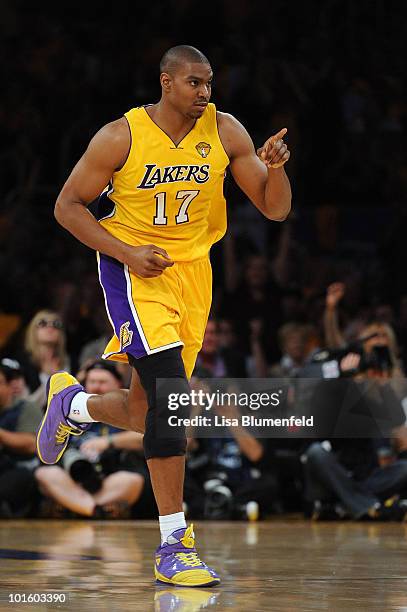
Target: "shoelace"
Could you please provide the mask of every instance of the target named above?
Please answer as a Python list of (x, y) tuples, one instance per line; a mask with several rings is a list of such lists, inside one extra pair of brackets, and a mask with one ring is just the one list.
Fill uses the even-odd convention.
[(184, 565), (189, 566), (195, 567), (200, 565), (203, 563), (202, 562), (198, 556), (197, 552), (185, 553), (177, 552), (179, 553), (175, 553), (175, 555)]
[(65, 424), (61, 423), (60, 423), (57, 430), (56, 436), (56, 440), (58, 444), (64, 444), (68, 435), (74, 435), (78, 436), (82, 434), (83, 432), (75, 428)]

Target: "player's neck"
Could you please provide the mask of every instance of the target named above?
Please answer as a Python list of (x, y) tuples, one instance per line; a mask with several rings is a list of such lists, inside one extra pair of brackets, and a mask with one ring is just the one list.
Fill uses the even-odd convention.
[(147, 107), (147, 111), (152, 120), (175, 142), (181, 141), (187, 133), (191, 130), (195, 123), (196, 119), (186, 117), (165, 101), (162, 98), (159, 103)]

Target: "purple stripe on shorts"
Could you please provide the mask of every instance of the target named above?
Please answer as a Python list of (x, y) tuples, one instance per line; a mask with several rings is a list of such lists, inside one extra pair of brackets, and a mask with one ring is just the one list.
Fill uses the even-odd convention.
[(127, 285), (124, 265), (113, 258), (103, 254), (99, 254), (99, 279), (105, 294), (105, 299), (109, 317), (113, 324), (116, 336), (120, 339), (121, 353), (131, 353), (136, 359), (147, 355), (145, 348), (129, 303), (127, 292)]

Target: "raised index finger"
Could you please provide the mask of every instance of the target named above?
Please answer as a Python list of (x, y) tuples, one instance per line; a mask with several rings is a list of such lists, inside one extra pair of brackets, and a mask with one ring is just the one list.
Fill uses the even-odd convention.
[(282, 128), (278, 133), (270, 137), (266, 142), (262, 149), (261, 153), (261, 157), (264, 161), (271, 150), (275, 144), (275, 143), (282, 139), (287, 132), (287, 128)]
[(271, 137), (271, 140), (273, 143), (284, 137), (284, 136), (287, 132), (288, 131), (287, 128), (282, 128), (279, 132)]

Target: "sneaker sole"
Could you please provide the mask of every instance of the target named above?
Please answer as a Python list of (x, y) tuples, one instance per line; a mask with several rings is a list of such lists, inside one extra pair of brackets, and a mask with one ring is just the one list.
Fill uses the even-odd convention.
[(169, 579), (164, 576), (156, 569), (155, 570), (156, 583), (161, 584), (169, 584), (174, 586), (195, 588), (216, 586), (216, 585), (220, 584), (220, 579), (213, 579), (208, 582), (204, 582), (197, 584), (193, 584), (186, 582), (177, 582), (171, 579)]

